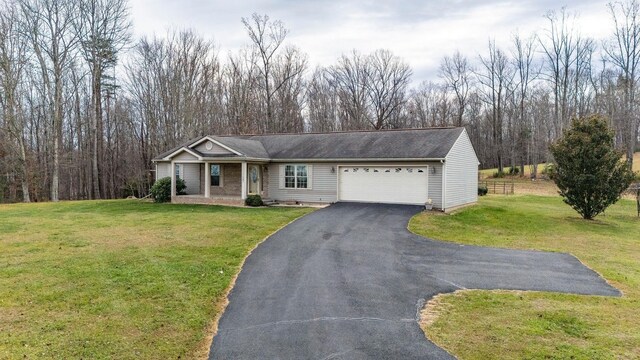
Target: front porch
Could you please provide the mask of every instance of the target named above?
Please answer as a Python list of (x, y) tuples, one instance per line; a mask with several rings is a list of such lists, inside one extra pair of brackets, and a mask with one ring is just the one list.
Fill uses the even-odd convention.
[[(185, 161), (176, 160), (171, 162), (172, 203), (197, 204), (210, 204), (243, 205), (247, 195), (260, 195), (263, 199), (267, 197), (267, 178), (265, 174), (268, 170), (264, 163), (252, 162), (195, 161), (193, 160)], [(176, 185), (177, 177), (185, 182), (186, 188), (183, 194), (177, 194)]]

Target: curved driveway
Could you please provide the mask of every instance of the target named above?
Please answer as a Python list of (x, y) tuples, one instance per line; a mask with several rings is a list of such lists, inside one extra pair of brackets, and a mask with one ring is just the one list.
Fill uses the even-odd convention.
[(346, 203), (338, 203), (303, 217), (273, 235), (256, 249), (248, 258), (229, 297), (229, 304), (221, 319), (210, 353), (210, 359), (449, 359), (453, 357), (426, 339), (417, 322), (418, 314), (424, 303), (436, 294), (452, 292), (458, 289), (510, 289), (552, 291), (599, 295), (620, 296), (619, 292), (569, 254), (512, 250), (460, 245), (430, 240), (410, 233), (406, 228), (409, 219), (422, 209), (415, 206)]

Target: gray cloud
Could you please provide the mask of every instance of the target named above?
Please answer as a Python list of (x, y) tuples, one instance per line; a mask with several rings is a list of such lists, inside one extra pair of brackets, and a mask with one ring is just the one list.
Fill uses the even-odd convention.
[(247, 45), (248, 39), (240, 20), (254, 12), (268, 14), (273, 19), (282, 20), (290, 30), (289, 42), (308, 53), (312, 65), (330, 64), (342, 53), (355, 49), (366, 53), (382, 47), (389, 49), (409, 62), (414, 70), (414, 81), (433, 79), (436, 75), (438, 65), (442, 57), (458, 49), (471, 58), (484, 51), (489, 38), (494, 38), (499, 45), (508, 46), (512, 33), (519, 31), (524, 34), (541, 31), (547, 22), (542, 16), (550, 9), (558, 9), (563, 6), (580, 15), (577, 25), (586, 36), (601, 38), (608, 34), (610, 24), (605, 1), (573, 0), (562, 3), (550, 0), (534, 1), (470, 1), (466, 0), (404, 1), (384, 1), (365, 0), (349, 1), (331, 0), (327, 1), (263, 0), (250, 1), (206, 0), (161, 1), (131, 0), (132, 14), (137, 35), (163, 34), (169, 28), (192, 28), (204, 36), (214, 39), (223, 55)]

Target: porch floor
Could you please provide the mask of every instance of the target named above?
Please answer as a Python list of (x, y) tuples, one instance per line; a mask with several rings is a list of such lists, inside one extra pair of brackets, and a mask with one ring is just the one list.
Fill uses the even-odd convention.
[(244, 202), (240, 196), (213, 196), (208, 198), (203, 195), (195, 194), (197, 195), (178, 195), (172, 198), (172, 203), (181, 204), (210, 204), (233, 205), (244, 205)]

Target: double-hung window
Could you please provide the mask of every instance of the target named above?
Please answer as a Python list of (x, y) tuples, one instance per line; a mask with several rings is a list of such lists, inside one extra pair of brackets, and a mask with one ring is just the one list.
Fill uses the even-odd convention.
[(284, 182), (285, 188), (293, 188), (304, 189), (308, 188), (308, 170), (307, 165), (286, 165), (284, 175)]
[(211, 186), (221, 186), (221, 169), (220, 165), (216, 164), (212, 164), (211, 163), (210, 168)]

